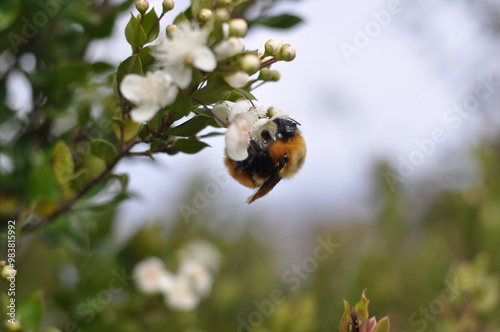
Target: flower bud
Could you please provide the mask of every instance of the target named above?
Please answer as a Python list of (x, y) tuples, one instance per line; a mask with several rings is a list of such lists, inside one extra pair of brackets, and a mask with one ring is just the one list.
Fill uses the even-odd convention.
[(18, 320), (17, 319), (13, 321), (15, 322), (13, 323), (11, 323), (11, 320), (6, 320), (4, 321), (4, 325), (7, 331), (12, 332), (22, 331), (21, 326)]
[(265, 55), (277, 56), (279, 53), (283, 45), (283, 41), (278, 39), (269, 39), (265, 44)]
[(197, 16), (197, 20), (202, 23), (205, 23), (211, 20), (213, 16), (213, 14), (211, 10), (206, 8), (202, 8), (198, 14)]
[(149, 4), (147, 0), (136, 0), (135, 7), (136, 5), (136, 9), (140, 12), (139, 13), (143, 14), (148, 10), (149, 6)]
[(279, 71), (275, 70), (271, 70), (271, 81), (279, 81), (281, 77), (281, 75)]
[(294, 47), (293, 48), (290, 44), (286, 44), (282, 46), (280, 50), (279, 57), (281, 59), (288, 62), (294, 60), (296, 56), (296, 51)]
[(258, 79), (259, 79), (263, 81), (271, 81), (272, 77), (272, 75), (271, 70), (267, 67), (263, 68), (260, 71)]
[(13, 278), (16, 274), (18, 272), (9, 265), (5, 265), (7, 266), (3, 267), (0, 273), (0, 277), (5, 281), (9, 282), (10, 281), (9, 278)]
[(175, 4), (173, 0), (164, 0), (162, 4), (163, 13), (166, 13), (170, 11), (174, 8)]
[(247, 34), (248, 29), (248, 25), (246, 21), (245, 20), (240, 18), (235, 18), (237, 19), (231, 19), (229, 22), (229, 32), (230, 36), (243, 37)]
[(166, 28), (166, 35), (170, 38), (172, 38), (173, 35), (178, 28), (177, 25), (168, 25)]
[(259, 70), (261, 64), (258, 56), (254, 54), (247, 54), (240, 58), (240, 63), (241, 69), (248, 73), (249, 75), (253, 74)]
[(6, 266), (6, 261), (4, 260), (0, 260), (0, 270), (4, 267)]
[(224, 8), (217, 8), (215, 12), (216, 21), (221, 22), (221, 23), (228, 22), (230, 18), (230, 14), (228, 10)]

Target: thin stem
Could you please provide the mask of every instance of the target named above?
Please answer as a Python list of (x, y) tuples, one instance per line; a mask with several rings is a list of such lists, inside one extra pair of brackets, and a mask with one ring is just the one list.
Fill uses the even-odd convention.
[(123, 157), (127, 155), (134, 145), (140, 142), (140, 140), (133, 140), (122, 150), (120, 152), (111, 162), (106, 165), (105, 169), (90, 181), (81, 189), (70, 199), (65, 201), (61, 204), (60, 208), (55, 211), (50, 215), (43, 219), (38, 222), (37, 224), (29, 225), (23, 229), (23, 233), (24, 232), (32, 231), (49, 223), (57, 217), (62, 214), (71, 210), (74, 204), (86, 194), (96, 185), (109, 174), (116, 165)]
[(260, 68), (262, 68), (270, 66), (272, 64), (277, 62), (276, 58), (272, 57), (274, 58), (268, 60), (260, 65)]

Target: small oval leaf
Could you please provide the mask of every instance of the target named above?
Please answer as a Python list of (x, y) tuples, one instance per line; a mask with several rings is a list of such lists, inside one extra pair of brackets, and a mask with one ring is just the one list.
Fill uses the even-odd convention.
[(276, 16), (264, 18), (265, 19), (260, 19), (253, 22), (254, 24), (258, 24), (263, 25), (274, 28), (285, 29), (290, 28), (304, 21), (300, 17), (290, 14), (282, 14)]
[(110, 142), (103, 139), (94, 139), (91, 143), (91, 153), (96, 156), (102, 159), (108, 164), (113, 161), (116, 157), (118, 153), (118, 152), (115, 146), (111, 143)]
[(137, 18), (131, 13), (131, 17), (125, 29), (125, 35), (128, 42), (132, 47), (133, 52), (135, 52), (137, 48), (143, 45), (146, 41), (146, 34), (143, 28)]
[(154, 9), (154, 7), (152, 10), (147, 13), (144, 17), (144, 20), (142, 25), (147, 37), (146, 39), (146, 43), (152, 42), (153, 41), (158, 37), (159, 33), (159, 26), (158, 17)]
[(133, 55), (122, 61), (117, 70), (116, 80), (118, 85), (119, 86), (124, 76), (131, 73), (139, 74), (143, 75), (142, 68), (142, 63), (140, 57), (137, 55)]
[(206, 115), (199, 114), (178, 126), (174, 128), (169, 129), (164, 132), (165, 134), (184, 137), (188, 137), (197, 134), (201, 130), (206, 127), (207, 121), (211, 118)]
[(60, 184), (64, 184), (71, 180), (74, 176), (74, 161), (71, 153), (67, 145), (61, 140), (56, 142), (53, 150), (51, 158), (51, 163), (54, 174), (57, 180)]
[(178, 151), (183, 152), (187, 154), (194, 154), (198, 152), (208, 146), (210, 146), (206, 143), (198, 140), (192, 139), (178, 139), (174, 144), (174, 148)]

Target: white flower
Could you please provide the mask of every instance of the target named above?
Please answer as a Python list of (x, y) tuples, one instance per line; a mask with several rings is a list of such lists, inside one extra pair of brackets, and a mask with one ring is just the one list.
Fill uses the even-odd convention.
[(180, 250), (180, 254), (183, 259), (190, 259), (195, 261), (201, 264), (206, 268), (212, 271), (217, 271), (221, 263), (221, 255), (219, 251), (209, 242), (205, 240), (198, 239), (191, 241), (187, 244)]
[(226, 144), (226, 152), (229, 158), (235, 161), (240, 161), (245, 160), (248, 156), (248, 151), (247, 151), (253, 132), (257, 129), (255, 125), (259, 119), (265, 117), (266, 113), (262, 108), (253, 106), (251, 102), (247, 100), (240, 100), (235, 103), (227, 101), (217, 105), (211, 110), (217, 122), (222, 125), (228, 127), (225, 138)]
[(155, 257), (151, 257), (136, 264), (133, 271), (133, 277), (138, 289), (142, 291), (143, 293), (152, 294), (160, 292), (168, 292), (173, 288), (174, 280), (174, 276), (170, 272), (166, 270), (163, 261)]
[(248, 73), (247, 73), (243, 71), (238, 71), (233, 74), (229, 75), (223, 77), (227, 84), (234, 88), (240, 88), (244, 86), (248, 81), (249, 77)]
[(137, 74), (127, 74), (120, 83), (120, 92), (125, 98), (137, 106), (130, 113), (132, 120), (139, 123), (145, 121), (150, 121), (160, 109), (173, 103), (177, 97), (178, 89), (173, 85), (171, 75), (164, 71), (159, 70), (148, 72), (145, 77)]
[(218, 61), (223, 60), (230, 57), (242, 52), (245, 48), (243, 38), (237, 37), (231, 37), (222, 41), (214, 47), (214, 52)]
[(207, 269), (203, 265), (196, 261), (191, 259), (187, 259), (182, 262), (180, 268), (179, 266), (178, 277), (184, 278), (189, 281), (190, 284), (193, 289), (199, 296), (203, 297), (207, 296), (210, 292), (213, 284), (213, 279), (211, 275)]
[(176, 276), (173, 280), (172, 288), (167, 292), (165, 292), (165, 300), (168, 306), (172, 308), (185, 311), (189, 311), (194, 309), (198, 305), (200, 301), (200, 297), (193, 288), (189, 280), (183, 276)]
[(226, 148), (226, 152), (229, 158), (235, 161), (241, 161), (247, 159), (249, 155), (247, 150), (249, 145), (249, 141), (251, 137), (251, 132), (254, 129), (249, 121), (242, 117), (237, 117), (229, 127), (227, 131), (225, 136)]
[(175, 82), (180, 88), (185, 88), (189, 86), (192, 78), (192, 70), (191, 66), (206, 72), (212, 72), (216, 67), (216, 60), (214, 54), (206, 45), (208, 35), (207, 31), (191, 25), (187, 23), (178, 24), (177, 30), (173, 31), (170, 38), (165, 38), (153, 49), (153, 55), (156, 60), (158, 66), (169, 72), (172, 75)]

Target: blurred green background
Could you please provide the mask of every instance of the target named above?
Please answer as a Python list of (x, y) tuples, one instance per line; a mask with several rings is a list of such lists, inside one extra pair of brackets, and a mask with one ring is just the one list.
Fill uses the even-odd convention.
[[(221, 213), (217, 218), (203, 212), (191, 216), (188, 224), (178, 209), (166, 212), (162, 218), (150, 221), (129, 239), (118, 241), (113, 223), (120, 202), (134, 197), (113, 187), (117, 194), (109, 202), (78, 205), (71, 213), (64, 213), (44, 227), (30, 232), (17, 229), (16, 264), (16, 300), (18, 317), (25, 331), (272, 331), (337, 331), (343, 312), (343, 299), (355, 304), (365, 288), (371, 301), (370, 314), (379, 317), (390, 315), (391, 331), (500, 331), (500, 137), (494, 133), (477, 145), (470, 158), (477, 167), (480, 181), (460, 189), (439, 189), (430, 196), (426, 188), (433, 187), (433, 175), (421, 179), (419, 185), (410, 192), (399, 187), (394, 191), (387, 185), (385, 175), (391, 170), (388, 163), (381, 162), (372, 169), (372, 184), (376, 206), (369, 220), (325, 215), (317, 216), (300, 240), (279, 238), (284, 245), (278, 248), (268, 240), (287, 232), (258, 222), (262, 215), (276, 211), (257, 210), (244, 216)], [(132, 0), (117, 4), (107, 1), (49, 1), (43, 6), (37, 1), (4, 1), (0, 5), (0, 152), (3, 162), (0, 177), (0, 209), (2, 252), (0, 259), (5, 259), (9, 220), (29, 221), (33, 214), (43, 217), (52, 213), (68, 189), (55, 181), (48, 161), (57, 137), (77, 145), (93, 130), (112, 135), (112, 131), (98, 120), (112, 117), (115, 99), (111, 88), (114, 65), (102, 62), (94, 63), (83, 57), (90, 41), (109, 36), (118, 14), (131, 9)], [(151, 257), (160, 257), (169, 271), (176, 271), (183, 262), (182, 248), (200, 238), (220, 253), (221, 265), (212, 274), (210, 291), (193, 310), (181, 310), (168, 304), (160, 293), (149, 295), (139, 290), (132, 277), (137, 263)], [(6, 102), (8, 79), (20, 71), (32, 87), (33, 110), (21, 115)], [(1, 281), (1, 321), (7, 320), (8, 283)], [(208, 176), (188, 185), (201, 189), (210, 180)], [(23, 17), (31, 18), (40, 24), (30, 32)], [(211, 217), (225, 228), (210, 228)], [(76, 162), (95, 166), (90, 157)], [(13, 328), (6, 322), (0, 329)], [(25, 39), (22, 31), (34, 36)], [(46, 19), (39, 15), (41, 7)], [(112, 187), (110, 182), (100, 188)], [(287, 228), (282, 221), (278, 227)]]

